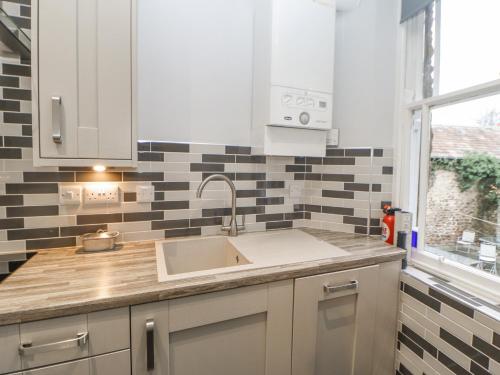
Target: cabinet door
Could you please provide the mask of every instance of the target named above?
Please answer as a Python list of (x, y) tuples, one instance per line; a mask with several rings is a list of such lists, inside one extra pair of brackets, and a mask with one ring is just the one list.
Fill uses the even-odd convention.
[(378, 287), (378, 266), (309, 277), (295, 279), (293, 328), (292, 375), (366, 375), (371, 373), (373, 350), (373, 341), (375, 321), (373, 314), (376, 310), (376, 295)]
[[(34, 2), (35, 7), (34, 20), (39, 25), (34, 31), (39, 43), (33, 43), (38, 54), (34, 53), (38, 58), (34, 65), (38, 64), (38, 70), (34, 69), (33, 83), (35, 87), (35, 96), (34, 101), (38, 101), (40, 157), (73, 158), (78, 157), (77, 142), (78, 108), (78, 61), (77, 40), (78, 4), (77, 0), (40, 0)], [(59, 131), (62, 138), (61, 143), (57, 143), (53, 138)], [(36, 106), (32, 114), (36, 117)], [(61, 98), (60, 102), (54, 98)], [(38, 83), (38, 93), (36, 87)]]
[[(242, 288), (132, 307), (132, 373), (136, 375), (144, 374), (181, 375), (201, 374), (208, 375), (253, 375), (257, 374), (278, 375), (290, 374), (293, 289), (293, 281), (287, 281)], [(154, 324), (154, 361), (150, 363), (149, 373), (147, 363), (148, 340), (146, 324)]]
[[(38, 0), (35, 4), (36, 23), (35, 38), (36, 43), (34, 69), (35, 92), (39, 93), (34, 102), (38, 103), (39, 125), (40, 158), (121, 159), (132, 159), (132, 81), (133, 9), (136, 0)], [(60, 133), (61, 137), (59, 141), (53, 137)]]

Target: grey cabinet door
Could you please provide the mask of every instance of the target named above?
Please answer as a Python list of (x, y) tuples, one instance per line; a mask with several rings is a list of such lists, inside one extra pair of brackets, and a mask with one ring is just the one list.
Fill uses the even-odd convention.
[[(132, 374), (137, 375), (145, 374), (152, 375), (189, 375), (193, 374), (216, 375), (286, 375), (290, 375), (293, 297), (293, 280), (279, 282), (236, 289), (132, 307)], [(148, 346), (146, 328), (148, 322), (154, 322), (154, 368), (147, 369), (147, 350)]]
[(34, 86), (33, 111), (35, 146), (34, 159), (41, 165), (74, 165), (75, 161), (65, 159), (115, 160), (132, 161), (135, 132), (133, 114), (135, 103), (133, 91), (134, 68), (136, 0), (79, 1), (75, 0), (38, 0), (33, 2), (33, 82)]
[(379, 272), (378, 265), (364, 268), (295, 279), (293, 327), (292, 370), (292, 375), (366, 375), (372, 373), (373, 348)]

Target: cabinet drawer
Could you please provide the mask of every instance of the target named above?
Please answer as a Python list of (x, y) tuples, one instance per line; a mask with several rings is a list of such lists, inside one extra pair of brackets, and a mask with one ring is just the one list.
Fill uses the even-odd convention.
[[(129, 308), (122, 308), (92, 313), (26, 323), (20, 324), (20, 342), (23, 348), (19, 354), (21, 358), (21, 365), (23, 369), (27, 369), (86, 357), (129, 348)], [(15, 352), (19, 352), (16, 347)]]
[(41, 368), (34, 370), (29, 370), (24, 372), (23, 375), (123, 375), (130, 374), (130, 352), (129, 349), (113, 353), (65, 363)]
[(19, 338), (19, 325), (11, 325), (7, 326), (0, 327), (0, 340), (1, 344), (0, 351), (0, 374), (6, 373), (22, 369), (21, 368), (21, 363), (20, 358), (18, 354)]

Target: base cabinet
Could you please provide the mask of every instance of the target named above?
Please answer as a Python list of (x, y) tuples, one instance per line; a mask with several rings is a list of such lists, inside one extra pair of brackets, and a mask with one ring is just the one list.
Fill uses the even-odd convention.
[(293, 280), (279, 282), (236, 289), (132, 307), (131, 318), (132, 375), (190, 375), (194, 374), (215, 375), (233, 374), (246, 375), (290, 375), (292, 328)]
[[(232, 375), (381, 375), (393, 373), (396, 338), (400, 261), (361, 268), (186, 297), (116, 309), (0, 327), (0, 374), (23, 375)], [(80, 344), (80, 334), (86, 334), (88, 339)]]
[(190, 375), (194, 374), (215, 375), (382, 375), (393, 373), (396, 334), (399, 278), (401, 263), (397, 261), (362, 268), (283, 281), (136, 306), (131, 307), (132, 375)]
[(375, 322), (373, 314), (376, 310), (379, 271), (378, 266), (302, 278), (295, 280), (292, 361), (292, 375), (299, 375), (352, 375), (356, 374), (363, 375), (371, 374), (373, 355), (373, 345)]

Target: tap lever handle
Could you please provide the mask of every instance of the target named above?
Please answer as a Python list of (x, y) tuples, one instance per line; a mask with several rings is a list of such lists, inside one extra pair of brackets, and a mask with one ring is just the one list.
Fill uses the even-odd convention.
[(245, 230), (246, 215), (243, 214), (242, 216), (241, 214), (242, 220), (241, 219), (242, 224), (240, 225), (237, 223), (236, 223), (239, 231), (240, 230)]

